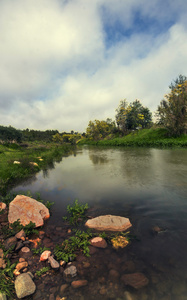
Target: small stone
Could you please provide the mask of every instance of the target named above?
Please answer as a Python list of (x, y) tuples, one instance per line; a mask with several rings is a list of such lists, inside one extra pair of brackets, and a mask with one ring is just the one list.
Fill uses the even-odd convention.
[(40, 257), (40, 261), (45, 261), (50, 257), (51, 253), (51, 251), (47, 250), (43, 252)]
[(149, 282), (148, 278), (143, 274), (141, 273), (134, 273), (130, 274), (126, 274), (122, 275), (121, 280), (125, 285), (128, 285), (134, 287), (135, 289), (139, 289), (147, 285)]
[(17, 252), (24, 247), (24, 245), (22, 241), (18, 241), (16, 245), (15, 251)]
[(62, 296), (67, 288), (68, 288), (69, 285), (67, 284), (63, 284), (62, 286), (61, 284), (60, 291), (60, 295)]
[(0, 249), (0, 258), (3, 258), (4, 256), (4, 254), (3, 249)]
[(16, 265), (16, 269), (19, 271), (22, 270), (22, 269), (27, 267), (28, 265), (29, 264), (25, 261), (26, 262), (21, 262)]
[(20, 275), (20, 273), (16, 268), (13, 272), (14, 275), (16, 276)]
[(0, 258), (0, 268), (5, 268), (6, 266), (5, 260), (2, 258)]
[(50, 264), (53, 269), (59, 269), (60, 265), (51, 255), (48, 259), (48, 260)]
[(20, 262), (25, 262), (25, 259), (23, 258), (19, 258), (19, 262), (22, 263)]
[(49, 299), (50, 300), (55, 300), (55, 298), (54, 294), (50, 294)]
[(118, 281), (120, 275), (119, 272), (113, 269), (112, 268), (109, 272), (109, 279), (112, 281)]
[(15, 235), (17, 239), (21, 239), (22, 237), (26, 238), (26, 235), (23, 229)]
[(4, 243), (4, 246), (7, 251), (10, 247), (11, 248), (14, 250), (16, 246), (17, 240), (17, 238), (15, 237), (9, 237), (11, 238), (6, 239)]
[(64, 271), (64, 275), (67, 277), (75, 277), (77, 274), (77, 268), (75, 266), (71, 265), (71, 266), (66, 268)]
[(75, 280), (77, 281), (73, 281), (71, 284), (72, 287), (75, 288), (79, 288), (87, 285), (88, 283), (88, 281), (86, 280)]
[(22, 298), (32, 294), (34, 293), (36, 289), (36, 285), (35, 284), (31, 278), (31, 276), (27, 273), (23, 273), (18, 276), (15, 281), (15, 286), (16, 294), (18, 298)]
[(32, 254), (31, 250), (27, 247), (25, 247), (21, 248), (21, 250), (19, 252), (19, 256), (24, 258), (28, 258), (32, 256)]
[(60, 266), (65, 266), (66, 264), (66, 262), (61, 260), (60, 262)]
[(99, 292), (101, 295), (105, 295), (107, 293), (107, 289), (104, 287), (102, 287)]
[(6, 209), (6, 204), (2, 202), (0, 202), (0, 211)]
[(99, 237), (94, 237), (96, 238), (92, 238), (90, 242), (92, 246), (99, 248), (106, 248), (107, 247), (107, 243), (106, 242), (103, 238)]

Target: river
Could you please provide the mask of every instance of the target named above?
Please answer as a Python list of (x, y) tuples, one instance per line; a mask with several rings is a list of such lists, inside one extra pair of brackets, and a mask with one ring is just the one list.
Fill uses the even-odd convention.
[[(61, 224), (62, 218), (66, 213), (66, 207), (77, 199), (82, 203), (87, 203), (92, 208), (96, 216), (103, 214), (113, 214), (128, 217), (133, 225), (131, 231), (136, 237), (127, 248), (121, 249), (117, 252), (108, 252), (109, 259), (106, 258), (107, 252), (102, 249), (105, 260), (105, 266), (112, 260), (111, 255), (121, 257), (121, 262), (113, 266), (119, 274), (118, 282), (112, 282), (110, 278), (106, 279), (109, 269), (105, 272), (102, 268), (105, 279), (104, 285), (107, 292), (101, 296), (98, 286), (97, 278), (90, 277), (86, 279), (94, 281), (98, 295), (94, 296), (98, 299), (127, 299), (131, 294), (132, 299), (142, 300), (178, 300), (187, 299), (187, 200), (187, 149), (124, 148), (113, 148), (83, 147), (76, 150), (74, 154), (63, 158), (61, 162), (54, 164), (54, 168), (39, 172), (33, 179), (15, 188), (14, 191), (29, 190), (33, 193), (40, 192), (42, 199), (56, 202), (52, 208), (52, 216), (50, 222), (57, 225)], [(120, 284), (120, 277), (124, 273), (143, 272), (149, 280), (148, 286), (136, 291)], [(132, 262), (131, 269), (120, 268), (120, 264), (126, 260)], [(88, 291), (85, 286), (82, 292), (82, 299), (87, 299)], [(155, 225), (162, 230), (158, 233), (154, 231)]]

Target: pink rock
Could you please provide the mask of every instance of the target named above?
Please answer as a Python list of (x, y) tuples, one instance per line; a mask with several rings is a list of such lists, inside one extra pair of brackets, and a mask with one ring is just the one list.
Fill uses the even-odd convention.
[(99, 237), (94, 237), (96, 238), (92, 238), (90, 242), (92, 246), (99, 248), (106, 248), (107, 247), (107, 243), (106, 242), (103, 238)]
[(49, 257), (51, 255), (51, 251), (47, 250), (43, 252), (40, 257), (40, 261), (46, 261)]
[(17, 195), (11, 203), (10, 202), (9, 208), (9, 212), (8, 217), (9, 223), (13, 223), (19, 219), (20, 219), (20, 223), (25, 226), (26, 225), (30, 223), (30, 221), (36, 224), (36, 227), (42, 226), (44, 224), (44, 220), (49, 218), (50, 216), (49, 211), (46, 206), (39, 202), (29, 197), (22, 195)]
[(87, 280), (76, 280), (78, 281), (73, 281), (71, 284), (72, 287), (75, 288), (79, 288), (83, 286), (85, 286), (89, 283), (88, 282)]
[(97, 230), (112, 231), (124, 231), (130, 227), (132, 226), (129, 219), (124, 217), (117, 216), (111, 215), (104, 215), (88, 220), (84, 225), (90, 228), (93, 228)]
[(15, 235), (17, 239), (22, 239), (23, 237), (25, 241), (26, 235), (23, 229)]
[(19, 271), (22, 269), (26, 268), (28, 265), (29, 264), (25, 261), (26, 262), (20, 262), (16, 265), (16, 269)]

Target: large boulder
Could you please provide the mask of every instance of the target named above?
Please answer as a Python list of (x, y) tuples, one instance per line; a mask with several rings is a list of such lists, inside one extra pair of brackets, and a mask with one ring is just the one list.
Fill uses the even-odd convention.
[(42, 226), (44, 224), (44, 220), (48, 219), (50, 216), (49, 211), (45, 205), (29, 197), (22, 195), (17, 195), (14, 199), (10, 204), (9, 206), (9, 210), (8, 219), (9, 223), (13, 223), (19, 219), (21, 224), (24, 226), (32, 222), (36, 224), (36, 227)]
[(124, 217), (117, 216), (111, 215), (104, 215), (102, 216), (101, 216), (88, 220), (85, 224), (87, 227), (97, 229), (95, 230), (110, 231), (124, 231), (130, 227), (132, 226), (129, 219)]

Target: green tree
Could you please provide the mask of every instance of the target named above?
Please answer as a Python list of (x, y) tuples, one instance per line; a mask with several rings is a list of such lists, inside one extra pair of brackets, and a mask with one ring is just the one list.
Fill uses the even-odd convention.
[(117, 124), (119, 129), (123, 132), (125, 132), (127, 128), (126, 127), (126, 111), (127, 107), (128, 103), (127, 105), (127, 100), (125, 99), (123, 100), (121, 100), (119, 105), (117, 109), (116, 110), (116, 116), (115, 114), (116, 122)]
[(121, 131), (124, 132), (128, 130), (133, 130), (137, 128), (138, 127), (145, 128), (149, 127), (152, 123), (152, 115), (149, 109), (145, 107), (141, 104), (139, 100), (136, 100), (128, 105), (126, 99), (121, 101), (120, 100), (119, 108), (118, 106), (116, 117), (116, 122)]
[(158, 119), (158, 124), (163, 125), (168, 131), (168, 135), (173, 136), (179, 136), (182, 134), (187, 133), (187, 77), (182, 75), (178, 75), (180, 76), (168, 87), (172, 90), (167, 94), (166, 94), (158, 107), (156, 115), (157, 115)]
[(114, 132), (113, 131), (115, 127), (115, 122), (108, 118), (107, 121), (101, 121), (97, 120), (93, 121), (89, 121), (88, 128), (87, 126), (86, 133), (88, 138), (95, 140), (99, 140), (104, 138), (110, 134)]

